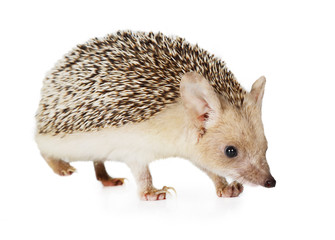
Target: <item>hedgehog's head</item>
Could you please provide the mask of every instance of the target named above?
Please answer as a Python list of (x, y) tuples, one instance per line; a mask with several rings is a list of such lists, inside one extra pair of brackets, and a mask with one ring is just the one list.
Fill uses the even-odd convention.
[(190, 128), (195, 131), (198, 138), (195, 148), (197, 164), (208, 171), (212, 172), (224, 177), (229, 176), (236, 180), (243, 182), (247, 182), (268, 187), (274, 187), (276, 182), (270, 173), (269, 167), (266, 159), (267, 141), (265, 137), (261, 116), (261, 108), (264, 91), (265, 81), (264, 77), (259, 78), (253, 85), (251, 91), (245, 95), (243, 106), (239, 108), (230, 103), (222, 96), (216, 93), (213, 88), (205, 78), (196, 73), (187, 73), (182, 77), (181, 84), (181, 95), (183, 104)]

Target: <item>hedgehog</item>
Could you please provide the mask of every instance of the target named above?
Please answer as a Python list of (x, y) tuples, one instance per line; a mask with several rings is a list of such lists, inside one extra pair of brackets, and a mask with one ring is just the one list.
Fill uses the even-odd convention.
[[(271, 188), (277, 184), (271, 173), (266, 159), (267, 143), (261, 117), (261, 109), (266, 79), (263, 76), (256, 80), (249, 93), (242, 87), (223, 61), (196, 45), (192, 45), (181, 37), (169, 37), (161, 33), (145, 32), (119, 31), (102, 38), (94, 38), (83, 44), (79, 44), (61, 59), (45, 77), (41, 93), (41, 98), (36, 115), (36, 130), (35, 139), (42, 156), (54, 172), (62, 176), (69, 176), (77, 170), (69, 163), (77, 161), (93, 161), (96, 177), (104, 186), (116, 186), (124, 184), (124, 178), (113, 178), (106, 172), (105, 161), (121, 161), (128, 165), (137, 183), (139, 196), (143, 200), (165, 200), (168, 192), (175, 188), (165, 186), (160, 189), (153, 186), (149, 165), (153, 160), (175, 157), (187, 159), (202, 170), (213, 180), (217, 196), (222, 197), (237, 197), (242, 193), (244, 182)], [(233, 178), (229, 184), (226, 177)]]

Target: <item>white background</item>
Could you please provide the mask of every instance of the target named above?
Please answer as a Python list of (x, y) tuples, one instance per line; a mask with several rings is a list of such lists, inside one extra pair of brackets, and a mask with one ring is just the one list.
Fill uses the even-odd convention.
[[(0, 195), (0, 239), (247, 239), (334, 239), (334, 173), (335, 169), (334, 140), (335, 35), (335, 8), (330, 1), (216, 1), (89, 1), (59, 1), (1, 1), (0, 6), (1, 41), (0, 48), (0, 115), (1, 140)], [(92, 163), (84, 162), (72, 164), (79, 170), (72, 176), (63, 178), (55, 175), (40, 156), (33, 138), (34, 130), (34, 115), (37, 108), (42, 81), (45, 74), (59, 58), (77, 44), (82, 43), (92, 37), (101, 37), (120, 29), (125, 29), (162, 32), (168, 35), (179, 35), (222, 58), (243, 86), (249, 90), (254, 80), (265, 74), (267, 82), (263, 106), (263, 117), (265, 132), (269, 142), (268, 159), (272, 172), (277, 181), (277, 186), (273, 189), (246, 186), (243, 194), (237, 199), (221, 199), (216, 196), (212, 183), (207, 176), (187, 161), (180, 159), (171, 159), (154, 162), (151, 166), (154, 183), (157, 187), (172, 186), (177, 190), (177, 196), (172, 195), (166, 201), (152, 202), (141, 202), (137, 197), (135, 182), (128, 168), (120, 163), (110, 163), (107, 168), (113, 176), (129, 178), (125, 186), (105, 189), (96, 181)]]

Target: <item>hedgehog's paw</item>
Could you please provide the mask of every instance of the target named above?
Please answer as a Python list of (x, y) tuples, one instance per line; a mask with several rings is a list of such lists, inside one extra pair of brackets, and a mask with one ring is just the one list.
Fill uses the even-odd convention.
[(218, 197), (225, 197), (229, 198), (232, 197), (236, 197), (240, 195), (243, 191), (243, 185), (235, 181), (227, 185), (216, 189)]
[(141, 200), (148, 201), (165, 200), (166, 198), (166, 194), (171, 192), (168, 191), (170, 190), (174, 190), (172, 191), (176, 192), (174, 188), (172, 187), (167, 187), (165, 186), (161, 189), (155, 189), (155, 188), (148, 190), (145, 191), (140, 193)]
[(73, 174), (73, 173), (77, 170), (73, 167), (67, 162), (60, 160), (47, 157), (44, 157), (49, 166), (52, 168), (55, 173), (61, 176), (68, 176)]
[(102, 184), (104, 187), (115, 186), (120, 186), (124, 184), (124, 182), (125, 178), (114, 178), (110, 177), (106, 179), (102, 179), (100, 180)]

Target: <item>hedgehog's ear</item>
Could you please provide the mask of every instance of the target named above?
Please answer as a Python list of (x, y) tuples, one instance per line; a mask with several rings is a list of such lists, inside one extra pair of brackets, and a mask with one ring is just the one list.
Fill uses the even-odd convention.
[(187, 113), (191, 119), (199, 129), (206, 128), (212, 124), (216, 119), (219, 113), (220, 107), (220, 102), (218, 97), (214, 91), (213, 87), (210, 85), (209, 81), (199, 74), (194, 72), (190, 72), (185, 74), (181, 79), (180, 88), (181, 98), (185, 109)]
[(256, 80), (252, 86), (252, 88), (250, 92), (250, 94), (254, 99), (255, 100), (257, 105), (260, 107), (262, 106), (262, 98), (263, 100), (265, 86), (266, 80), (264, 76), (261, 76), (260, 78)]

